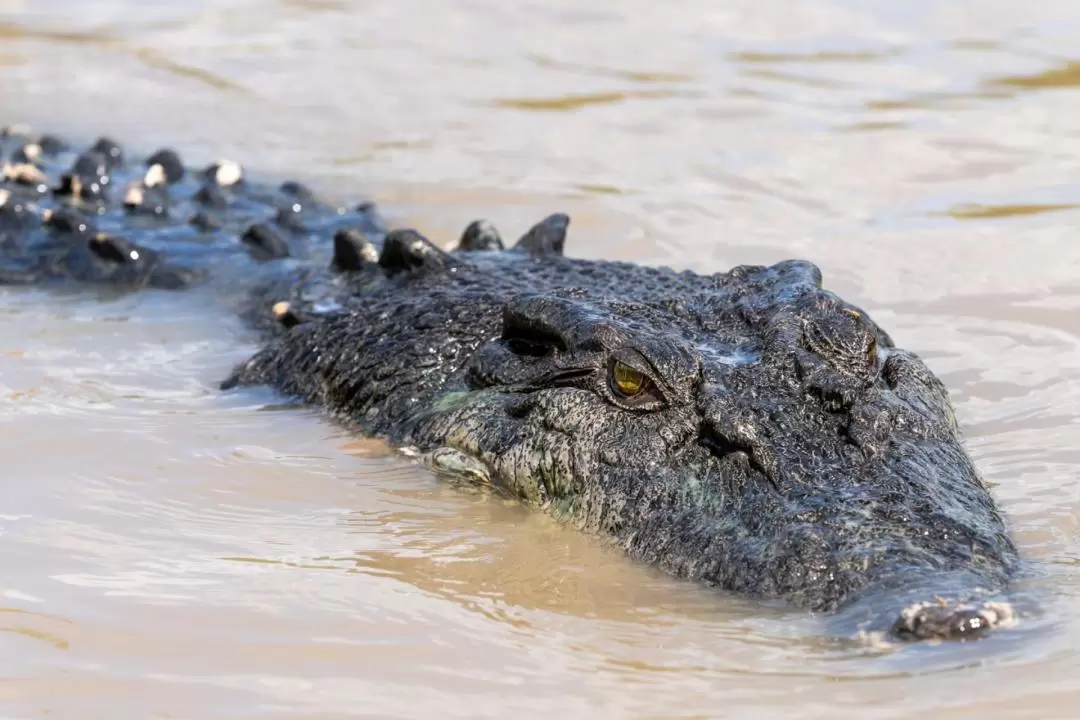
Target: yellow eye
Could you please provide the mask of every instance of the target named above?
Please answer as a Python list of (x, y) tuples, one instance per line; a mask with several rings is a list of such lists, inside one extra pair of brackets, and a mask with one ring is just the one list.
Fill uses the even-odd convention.
[(620, 394), (626, 397), (635, 396), (645, 389), (648, 381), (644, 374), (619, 361), (615, 361), (612, 365), (611, 372), (611, 385)]
[(876, 364), (877, 359), (877, 341), (876, 337), (872, 337), (870, 341), (867, 351), (868, 362), (872, 365)]

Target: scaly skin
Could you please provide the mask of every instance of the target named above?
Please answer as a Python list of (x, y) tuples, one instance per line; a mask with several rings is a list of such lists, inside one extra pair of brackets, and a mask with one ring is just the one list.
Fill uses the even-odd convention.
[[(606, 536), (637, 560), (734, 592), (824, 612), (855, 609), (856, 627), (910, 639), (976, 637), (1012, 619), (1012, 608), (997, 599), (1018, 567), (1017, 553), (991, 496), (963, 447), (946, 390), (920, 359), (895, 345), (865, 312), (823, 289), (817, 267), (799, 260), (708, 275), (562, 256), (569, 218), (553, 214), (507, 250), (493, 227), (479, 220), (467, 229), (457, 250), (446, 253), (410, 229), (387, 232), (368, 205), (346, 212), (323, 206), (295, 183), (276, 189), (232, 179), (215, 169), (169, 184), (180, 162), (159, 154), (148, 166), (82, 160), (79, 168), (106, 166), (111, 188), (143, 178), (140, 203), (118, 204), (51, 194), (75, 154), (35, 154), (47, 178), (31, 188), (9, 180), (0, 218), (0, 279), (12, 283), (79, 280), (124, 289), (149, 286), (176, 289), (223, 277), (234, 308), (265, 334), (267, 345), (225, 380), (224, 389), (263, 384), (322, 408), (358, 431), (417, 451), (435, 471), (487, 485), (588, 532)], [(63, 208), (78, 205), (106, 236), (67, 220)], [(190, 219), (223, 193), (227, 202), (191, 226)], [(7, 137), (5, 153), (18, 153), (29, 139)], [(245, 232), (258, 220), (268, 221), (263, 230)]]

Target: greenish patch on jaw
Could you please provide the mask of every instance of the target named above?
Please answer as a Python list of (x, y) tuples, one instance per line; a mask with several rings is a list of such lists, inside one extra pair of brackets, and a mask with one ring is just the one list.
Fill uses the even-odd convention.
[(439, 412), (445, 412), (457, 409), (467, 404), (470, 400), (474, 400), (488, 393), (483, 390), (474, 390), (472, 391), (449, 391), (440, 396), (433, 404), (434, 409)]

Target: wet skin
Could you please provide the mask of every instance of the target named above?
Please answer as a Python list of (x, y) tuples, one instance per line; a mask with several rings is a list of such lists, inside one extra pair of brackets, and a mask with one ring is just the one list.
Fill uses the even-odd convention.
[(360, 432), (415, 451), (436, 471), (493, 488), (581, 529), (606, 537), (633, 557), (670, 573), (746, 595), (851, 619), (847, 631), (878, 630), (902, 639), (971, 638), (1013, 621), (1014, 611), (1001, 597), (1018, 567), (1017, 553), (993, 499), (963, 447), (946, 389), (917, 356), (896, 346), (867, 313), (824, 289), (818, 268), (799, 260), (708, 275), (563, 256), (570, 218), (556, 213), (540, 222), (509, 248), (492, 225), (480, 220), (467, 227), (454, 251), (446, 252), (412, 230), (388, 230), (368, 203), (347, 210), (323, 204), (299, 182), (275, 186), (251, 181), (234, 162), (192, 171), (169, 149), (135, 162), (107, 138), (78, 153), (56, 138), (8, 134), (0, 147), (7, 163), (0, 189), (0, 282), (11, 284), (85, 283), (118, 291), (212, 287), (265, 338), (265, 346), (222, 383), (226, 390), (262, 384), (316, 406)]

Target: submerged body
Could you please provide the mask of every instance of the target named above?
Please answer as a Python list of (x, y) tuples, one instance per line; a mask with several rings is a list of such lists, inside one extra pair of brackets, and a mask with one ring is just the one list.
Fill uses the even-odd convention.
[(803, 260), (705, 275), (614, 262), (575, 260), (562, 255), (569, 218), (553, 214), (507, 250), (495, 229), (481, 221), (469, 226), (455, 251), (445, 252), (411, 230), (387, 231), (367, 204), (346, 211), (322, 205), (295, 182), (277, 188), (252, 184), (229, 162), (193, 174), (165, 151), (141, 163), (125, 162), (116, 143), (101, 141), (85, 154), (65, 150), (57, 140), (10, 135), (2, 147), (7, 165), (0, 195), (0, 280), (10, 284), (76, 280), (110, 287), (179, 289), (217, 281), (236, 310), (266, 334), (266, 347), (237, 369), (223, 387), (265, 385), (323, 408), (359, 431), (416, 451), (437, 471), (489, 486), (619, 544), (630, 556), (681, 576), (758, 598), (780, 600), (818, 612), (865, 607), (858, 626), (910, 638), (970, 637), (1011, 619), (1007, 604), (993, 602), (1016, 570), (1017, 554), (988, 490), (964, 450), (945, 388), (916, 356), (901, 349), (862, 311), (823, 289), (819, 269)]

